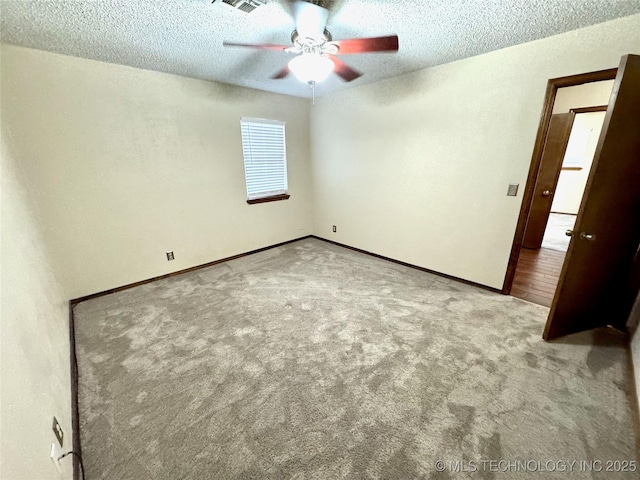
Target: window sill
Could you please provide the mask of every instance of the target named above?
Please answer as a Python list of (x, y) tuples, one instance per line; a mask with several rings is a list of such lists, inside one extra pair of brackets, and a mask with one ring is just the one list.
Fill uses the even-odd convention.
[(247, 203), (251, 205), (251, 204), (255, 204), (271, 202), (275, 201), (286, 200), (290, 198), (290, 194), (279, 194), (281, 195), (276, 195), (272, 196), (253, 199), (251, 199), (247, 200)]

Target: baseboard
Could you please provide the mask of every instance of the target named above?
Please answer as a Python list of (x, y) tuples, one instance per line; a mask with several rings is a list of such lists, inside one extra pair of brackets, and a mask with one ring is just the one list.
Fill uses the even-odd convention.
[(82, 458), (80, 438), (79, 417), (78, 390), (78, 372), (75, 337), (75, 326), (73, 310), (73, 304), (69, 301), (69, 330), (70, 352), (71, 390), (71, 404), (72, 410), (71, 414), (72, 426), (72, 450), (78, 454), (71, 456), (73, 471), (73, 480), (80, 480), (79, 457)]
[(310, 237), (352, 250), (361, 253), (408, 267), (414, 269), (466, 284), (496, 293), (502, 293), (501, 290), (471, 281), (425, 268), (378, 254), (374, 253), (341, 243), (314, 235), (310, 235)]
[(495, 288), (419, 266), (374, 253), (358, 248), (314, 235), (308, 235), (236, 255), (216, 260), (184, 269), (121, 286), (77, 298), (70, 300), (71, 314), (72, 315), (73, 306), (84, 301), (115, 293), (159, 280), (187, 273), (212, 266), (288, 244), (309, 238), (313, 238), (361, 253), (425, 272), (497, 293), (503, 293), (500, 289)]
[(311, 237), (311, 235), (301, 237), (276, 244), (228, 257), (184, 269), (121, 286), (74, 299), (70, 300), (71, 305), (73, 306), (84, 301), (111, 294), (163, 279), (191, 272), (197, 270), (233, 260), (239, 258), (271, 249)]

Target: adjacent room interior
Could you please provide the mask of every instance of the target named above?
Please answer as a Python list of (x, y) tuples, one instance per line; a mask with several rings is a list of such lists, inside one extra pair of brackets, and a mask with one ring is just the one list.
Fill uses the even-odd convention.
[(613, 86), (612, 79), (569, 87), (559, 88), (553, 107), (552, 115), (567, 115), (567, 121), (551, 125), (547, 135), (552, 141), (554, 134), (558, 139), (557, 143), (549, 143), (543, 154), (543, 162), (537, 177), (535, 202), (540, 204), (539, 208), (533, 208), (528, 218), (523, 246), (517, 265), (516, 274), (511, 295), (546, 306), (551, 306), (584, 192)]
[[(542, 478), (528, 462), (615, 462), (606, 479), (637, 476), (639, 433), (637, 385), (640, 381), (640, 323), (638, 217), (624, 231), (615, 293), (633, 303), (611, 309), (611, 321), (596, 307), (583, 325), (561, 323), (567, 315), (558, 298), (569, 290), (568, 258), (578, 259), (604, 236), (589, 234), (584, 198), (594, 198), (593, 164), (638, 147), (631, 135), (640, 125), (620, 122), (639, 106), (640, 2), (457, 2), (374, 2), (356, 1), (180, 1), (168, 2), (2, 2), (1, 23), (1, 445), (1, 479), (375, 478), (384, 479), (451, 478), (465, 470), (484, 478)], [(619, 208), (632, 210), (637, 199), (624, 189)], [(630, 185), (638, 184), (639, 167), (625, 170)], [(602, 224), (617, 229), (622, 218), (603, 217)], [(578, 75), (588, 75), (581, 85), (561, 83)], [(600, 478), (584, 469), (576, 478)], [(555, 166), (544, 171), (547, 156)]]

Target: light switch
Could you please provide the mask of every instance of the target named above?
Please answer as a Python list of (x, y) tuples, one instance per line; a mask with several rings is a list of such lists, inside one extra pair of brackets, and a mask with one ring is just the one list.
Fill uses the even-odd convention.
[(517, 196), (517, 195), (519, 184), (509, 184), (507, 195), (508, 196)]

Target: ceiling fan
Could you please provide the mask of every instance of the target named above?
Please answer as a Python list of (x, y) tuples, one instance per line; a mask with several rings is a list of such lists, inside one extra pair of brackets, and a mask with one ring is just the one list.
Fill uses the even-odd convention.
[(223, 46), (250, 48), (264, 50), (276, 50), (288, 52), (297, 55), (285, 67), (270, 78), (275, 79), (282, 79), (292, 73), (301, 81), (308, 84), (313, 88), (315, 84), (325, 80), (333, 70), (343, 81), (350, 82), (363, 75), (339, 59), (336, 55), (353, 54), (375, 52), (394, 52), (399, 50), (398, 35), (378, 37), (349, 39), (333, 41), (331, 34), (326, 28), (329, 13), (327, 9), (315, 4), (299, 0), (293, 3), (293, 10), (296, 27), (291, 36), (292, 45), (262, 44), (252, 44), (229, 42), (223, 42)]

